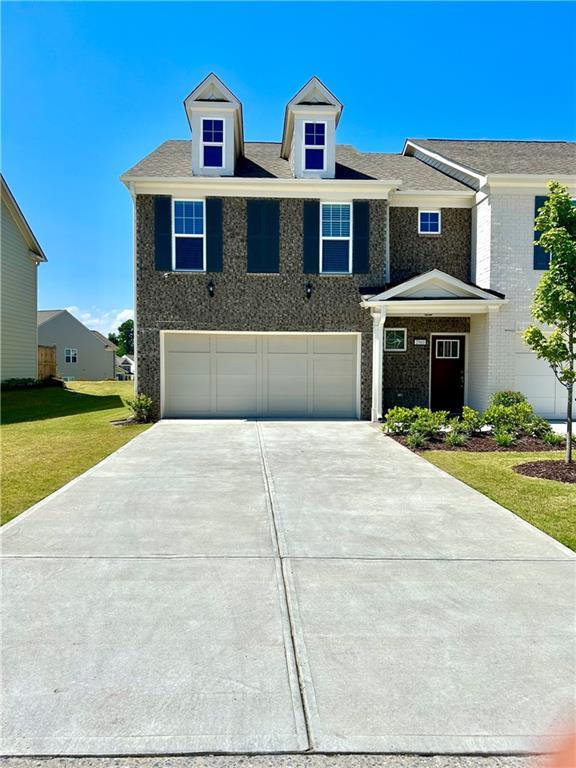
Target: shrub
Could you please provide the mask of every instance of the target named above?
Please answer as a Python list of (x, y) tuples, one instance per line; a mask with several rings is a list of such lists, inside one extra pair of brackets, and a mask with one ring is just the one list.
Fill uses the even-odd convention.
[(487, 408), (483, 416), (485, 423), (491, 426), (494, 432), (500, 431), (507, 432), (514, 435), (525, 434), (530, 434), (531, 425), (535, 418), (534, 412), (532, 406), (526, 402), (521, 402), (509, 406), (501, 405), (492, 405)]
[(564, 445), (566, 437), (563, 435), (555, 432), (550, 429), (550, 431), (542, 435), (542, 440), (549, 445), (555, 447)]
[(492, 395), (489, 402), (489, 406), (510, 406), (522, 403), (526, 403), (527, 399), (524, 394), (518, 391), (500, 391), (493, 394)]
[(385, 432), (391, 434), (406, 434), (416, 418), (416, 414), (413, 409), (405, 407), (398, 406), (389, 409), (384, 418), (382, 429)]
[(449, 418), (450, 415), (448, 411), (432, 411), (428, 408), (416, 407), (412, 411), (416, 413), (416, 417), (411, 426), (411, 431), (419, 432), (428, 439), (437, 435), (448, 426)]
[(411, 448), (423, 448), (428, 443), (428, 439), (426, 435), (416, 429), (412, 428), (409, 432), (406, 439), (406, 444)]
[(479, 412), (468, 406), (463, 406), (462, 416), (460, 422), (462, 426), (462, 429), (466, 434), (471, 435), (481, 432), (482, 428), (486, 425), (482, 414)]
[(43, 379), (23, 378), (13, 378), (5, 380), (1, 384), (1, 389), (4, 391), (8, 391), (37, 388), (52, 387), (63, 387), (65, 383), (62, 379), (51, 377)]
[(445, 440), (448, 445), (452, 447), (460, 447), (464, 445), (466, 441), (466, 437), (465, 433), (460, 430), (452, 430), (445, 435)]
[(508, 431), (503, 428), (495, 430), (493, 435), (496, 443), (499, 447), (508, 447), (514, 444), (516, 440), (515, 436), (512, 432)]
[(543, 439), (553, 431), (548, 421), (538, 416), (534, 416), (530, 424), (530, 428), (529, 432), (532, 436)]
[(133, 413), (135, 419), (140, 422), (148, 422), (151, 418), (153, 403), (152, 398), (145, 394), (138, 394), (132, 399), (126, 400), (126, 404)]

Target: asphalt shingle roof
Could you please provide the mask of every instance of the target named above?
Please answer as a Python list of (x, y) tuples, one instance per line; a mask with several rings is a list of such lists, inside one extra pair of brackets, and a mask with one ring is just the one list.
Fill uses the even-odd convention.
[(549, 142), (545, 141), (471, 140), (425, 139), (409, 139), (409, 141), (481, 174), (569, 174), (576, 173), (576, 142), (560, 141)]
[(57, 310), (37, 310), (37, 326), (41, 325), (45, 322), (58, 315), (66, 311), (58, 308)]
[[(419, 161), (415, 158), (399, 154), (373, 153), (363, 153), (348, 145), (338, 145), (336, 151), (336, 178), (350, 180), (402, 179), (401, 190), (441, 190), (468, 191), (468, 187)], [(123, 175), (130, 177), (192, 177), (191, 140), (171, 140), (165, 142)], [(235, 176), (245, 178), (268, 178), (291, 179), (292, 175), (289, 162), (280, 157), (280, 143), (266, 142), (245, 142), (245, 156), (238, 161)]]

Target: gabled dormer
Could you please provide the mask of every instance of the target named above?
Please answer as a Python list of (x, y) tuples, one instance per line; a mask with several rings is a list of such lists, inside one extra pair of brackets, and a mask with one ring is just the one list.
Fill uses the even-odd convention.
[(295, 178), (335, 178), (335, 153), (336, 141), (335, 134), (343, 106), (317, 77), (313, 77), (286, 105), (281, 156), (289, 161)]
[(184, 101), (184, 105), (192, 133), (192, 173), (196, 176), (233, 176), (237, 158), (243, 154), (243, 127), (241, 103), (216, 75), (211, 72), (189, 95)]

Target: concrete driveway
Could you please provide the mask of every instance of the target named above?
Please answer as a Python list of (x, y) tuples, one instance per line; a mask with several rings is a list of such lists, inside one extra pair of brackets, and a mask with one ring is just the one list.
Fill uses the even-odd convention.
[(3, 754), (130, 754), (196, 752), (522, 752), (547, 748), (547, 737), (561, 731), (574, 706), (575, 559), (570, 551), (505, 510), (362, 423), (242, 422), (162, 422), (3, 529)]

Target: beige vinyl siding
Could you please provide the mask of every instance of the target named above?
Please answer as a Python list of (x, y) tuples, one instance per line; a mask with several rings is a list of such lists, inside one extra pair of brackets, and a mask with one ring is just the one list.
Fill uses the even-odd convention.
[(4, 201), (3, 200), (1, 223), (1, 271), (0, 360), (0, 371), (2, 380), (13, 378), (37, 378), (37, 265), (29, 253), (29, 248)]
[[(103, 380), (115, 378), (115, 351), (106, 349), (103, 343), (78, 320), (68, 312), (62, 312), (43, 323), (38, 328), (38, 340), (40, 344), (57, 347), (57, 368), (59, 375), (76, 379), (89, 380)], [(78, 349), (77, 363), (66, 363), (65, 356), (65, 348)]]

